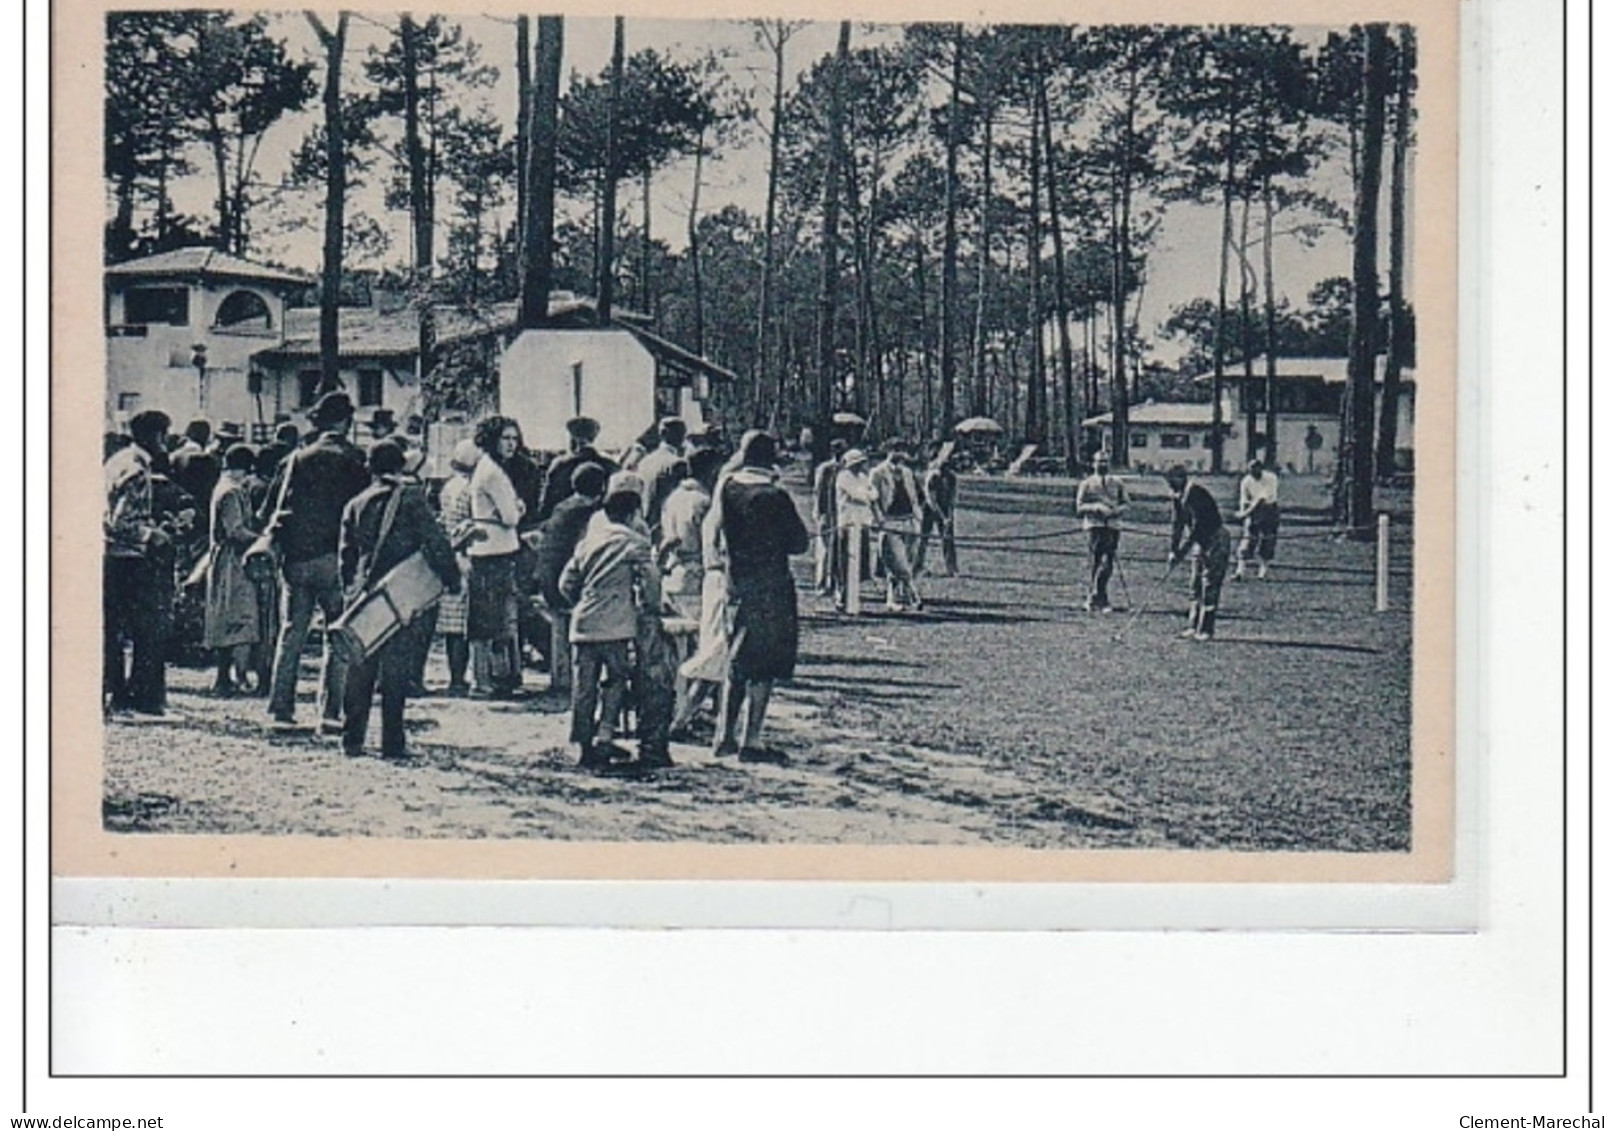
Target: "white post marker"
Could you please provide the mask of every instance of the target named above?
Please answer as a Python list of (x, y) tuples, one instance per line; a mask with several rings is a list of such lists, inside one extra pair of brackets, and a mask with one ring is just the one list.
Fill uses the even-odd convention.
[(861, 613), (862, 527), (849, 527), (850, 535), (847, 539), (846, 609), (848, 613), (855, 616)]
[(1377, 519), (1376, 591), (1376, 612), (1385, 613), (1389, 608), (1389, 516), (1382, 512)]

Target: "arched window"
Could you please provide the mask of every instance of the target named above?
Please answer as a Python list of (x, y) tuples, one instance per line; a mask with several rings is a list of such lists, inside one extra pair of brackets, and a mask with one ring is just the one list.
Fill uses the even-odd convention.
[(241, 290), (229, 294), (219, 306), (214, 325), (216, 329), (257, 330), (268, 331), (273, 329), (271, 312), (267, 303), (257, 293)]

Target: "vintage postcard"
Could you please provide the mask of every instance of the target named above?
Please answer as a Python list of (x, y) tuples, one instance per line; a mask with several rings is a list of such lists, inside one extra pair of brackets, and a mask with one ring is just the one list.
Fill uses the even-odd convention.
[(1458, 90), (1457, 3), (1116, 3), (860, 9), (596, 6), (530, 18), (501, 2), (320, 12), (63, 1), (56, 6), (53, 233), (53, 875), (87, 877), (1449, 884), (1454, 877)]

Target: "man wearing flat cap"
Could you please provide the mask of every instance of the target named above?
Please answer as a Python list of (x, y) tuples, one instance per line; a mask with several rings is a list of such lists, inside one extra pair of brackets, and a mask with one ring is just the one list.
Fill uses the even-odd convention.
[[(265, 534), (278, 552), (283, 576), (281, 630), (277, 644), (268, 710), (274, 723), (286, 725), (293, 723), (299, 662), (317, 607), (329, 626), (344, 610), (338, 555), (343, 512), (348, 502), (371, 484), (365, 457), (347, 436), (355, 411), (348, 395), (334, 391), (323, 396), (308, 415), (316, 437), (285, 461), (265, 497), (270, 514)], [(323, 731), (340, 735), (346, 668), (326, 643), (320, 699)]]
[(572, 491), (572, 474), (577, 467), (586, 463), (598, 464), (608, 476), (619, 469), (617, 463), (599, 452), (592, 446), (599, 433), (599, 423), (588, 417), (576, 417), (566, 423), (569, 440), (569, 451), (555, 459), (550, 465), (537, 518), (540, 523), (548, 519), (557, 507)]

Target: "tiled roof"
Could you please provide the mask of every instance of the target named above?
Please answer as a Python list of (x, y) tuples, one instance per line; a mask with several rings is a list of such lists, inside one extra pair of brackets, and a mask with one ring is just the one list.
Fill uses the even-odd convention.
[(249, 261), (206, 246), (192, 246), (128, 261), (106, 268), (105, 274), (110, 277), (131, 278), (189, 277), (196, 276), (245, 279), (294, 285), (304, 285), (312, 281), (309, 277)]
[[(419, 320), (416, 308), (405, 306), (384, 312), (375, 307), (345, 307), (339, 309), (339, 355), (346, 357), (391, 357), (415, 355), (419, 341)], [(437, 342), (443, 345), (474, 337), (514, 330), (519, 314), (518, 303), (506, 302), (475, 312), (454, 305), (436, 307)], [(285, 342), (257, 355), (268, 358), (302, 358), (319, 356), (319, 309), (313, 306), (287, 309)], [(559, 328), (593, 327), (595, 317), (595, 301), (587, 297), (558, 293), (551, 295), (549, 315)], [(626, 328), (638, 333), (646, 333), (635, 324), (649, 319), (632, 311), (616, 311)], [(732, 379), (733, 375), (721, 370), (718, 375)], [(670, 349), (679, 349), (670, 343), (662, 343)]]
[[(1343, 357), (1302, 358), (1281, 356), (1275, 361), (1276, 376), (1281, 379), (1320, 380), (1327, 384), (1345, 384), (1348, 376), (1348, 360)], [(1244, 381), (1244, 362), (1235, 363), (1225, 363), (1224, 381)], [(1252, 369), (1255, 380), (1265, 380), (1267, 363), (1263, 353), (1252, 360)], [(1382, 380), (1386, 357), (1382, 354), (1376, 357), (1376, 381)], [(1413, 370), (1405, 368), (1401, 374), (1402, 382), (1410, 384), (1415, 380)], [(1214, 378), (1210, 372), (1195, 376), (1195, 381), (1208, 382)]]
[[(1158, 402), (1149, 401), (1128, 407), (1128, 425), (1175, 425), (1197, 427), (1210, 427), (1212, 420), (1212, 404), (1191, 402)], [(1107, 412), (1084, 420), (1083, 426), (1098, 426), (1111, 424), (1113, 417), (1111, 413)], [(1225, 423), (1232, 423), (1235, 419), (1233, 405), (1225, 399), (1222, 418)]]
[[(348, 357), (380, 357), (413, 355), (419, 346), (419, 319), (417, 311), (410, 307), (384, 313), (373, 307), (339, 308), (339, 353)], [(455, 307), (441, 307), (436, 312), (437, 341), (444, 344), (513, 328), (516, 321), (517, 307), (513, 302), (496, 305), (484, 313), (471, 313)], [(293, 308), (286, 311), (284, 343), (264, 352), (272, 356), (295, 357), (317, 357), (319, 353), (319, 326), (320, 312), (318, 308)]]

